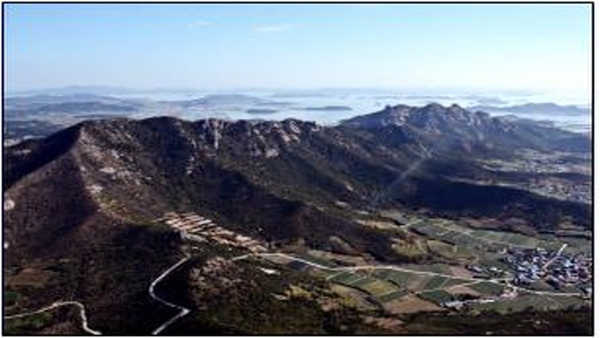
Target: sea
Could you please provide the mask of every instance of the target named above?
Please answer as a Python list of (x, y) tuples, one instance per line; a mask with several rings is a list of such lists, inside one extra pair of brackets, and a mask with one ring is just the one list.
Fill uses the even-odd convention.
[(493, 93), (435, 92), (426, 91), (416, 92), (350, 89), (324, 89), (322, 90), (302, 90), (286, 91), (276, 90), (192, 91), (158, 91), (121, 94), (115, 93), (111, 95), (130, 99), (134, 98), (158, 101), (188, 101), (206, 97), (221, 98), (218, 103), (204, 105), (186, 109), (180, 108), (166, 109), (162, 106), (140, 112), (133, 117), (141, 118), (159, 115), (170, 115), (189, 120), (209, 118), (259, 120), (282, 120), (291, 118), (308, 121), (314, 121), (323, 125), (335, 125), (346, 119), (383, 110), (387, 105), (392, 106), (402, 104), (410, 106), (422, 106), (435, 102), (446, 106), (457, 104), (467, 109), (477, 106), (507, 107), (529, 103), (553, 103), (559, 105), (571, 105), (586, 109), (585, 113), (577, 114), (570, 112), (549, 114), (544, 112), (524, 113), (506, 111), (500, 112), (487, 111), (491, 116), (514, 115), (521, 118), (550, 122), (558, 127), (576, 132), (589, 133), (592, 127), (591, 98), (552, 93), (514, 92)]

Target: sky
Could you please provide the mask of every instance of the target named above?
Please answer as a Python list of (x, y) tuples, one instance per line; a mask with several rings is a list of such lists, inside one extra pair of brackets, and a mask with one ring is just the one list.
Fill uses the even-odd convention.
[(287, 89), (298, 88), (346, 87), (403, 89), (528, 90), (591, 95), (591, 4), (364, 4), (120, 4), (8, 4), (4, 3), (4, 42), (5, 92), (79, 85), (99, 85), (142, 89), (161, 88), (206, 88), (210, 89), (265, 88)]

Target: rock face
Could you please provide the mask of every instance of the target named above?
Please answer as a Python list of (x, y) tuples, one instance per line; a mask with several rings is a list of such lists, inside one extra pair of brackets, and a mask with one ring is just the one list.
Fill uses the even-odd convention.
[(589, 152), (591, 148), (590, 139), (585, 136), (544, 125), (527, 120), (511, 121), (500, 118), (490, 117), (487, 113), (481, 112), (473, 113), (457, 105), (446, 107), (436, 104), (430, 104), (423, 107), (411, 107), (402, 105), (394, 106), (388, 106), (380, 112), (357, 117), (345, 121), (341, 124), (346, 127), (375, 129), (390, 126), (396, 126), (406, 131), (417, 135), (430, 143), (445, 143), (445, 149), (458, 146), (461, 150), (472, 149), (478, 149), (483, 152), (491, 150), (498, 153), (516, 148), (529, 148), (544, 151), (554, 150), (584, 152)]

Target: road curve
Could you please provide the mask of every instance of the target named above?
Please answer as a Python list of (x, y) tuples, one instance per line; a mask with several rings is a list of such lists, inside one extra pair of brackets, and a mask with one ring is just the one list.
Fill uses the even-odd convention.
[(154, 290), (157, 284), (173, 271), (188, 260), (189, 260), (189, 257), (185, 257), (166, 270), (158, 277), (152, 282), (149, 288), (149, 293), (152, 298), (161, 303), (169, 307), (174, 308), (179, 310), (179, 313), (164, 323), (152, 332), (152, 335), (157, 335), (178, 319), (188, 314), (190, 310), (184, 307), (171, 303), (156, 295), (155, 290)]
[(74, 305), (78, 307), (80, 311), (79, 311), (82, 322), (82, 326), (83, 330), (93, 335), (101, 335), (101, 332), (96, 330), (91, 329), (88, 325), (87, 318), (85, 312), (85, 308), (83, 304), (79, 302), (75, 301), (60, 301), (52, 304), (46, 307), (35, 311), (14, 315), (8, 316), (4, 316), (4, 319), (11, 319), (20, 318), (48, 311), (58, 307), (70, 305)]

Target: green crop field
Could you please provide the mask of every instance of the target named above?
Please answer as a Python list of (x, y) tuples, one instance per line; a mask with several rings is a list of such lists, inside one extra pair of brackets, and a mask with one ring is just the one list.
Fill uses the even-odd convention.
[(453, 295), (445, 291), (441, 290), (437, 290), (433, 291), (428, 291), (420, 293), (419, 296), (424, 299), (439, 304), (446, 302), (451, 301), (455, 298), (454, 297)]
[(438, 288), (447, 281), (447, 278), (439, 276), (433, 276), (433, 277), (429, 279), (425, 285), (424, 289), (429, 290)]
[(408, 290), (402, 289), (404, 290), (397, 290), (389, 293), (377, 295), (375, 297), (379, 302), (384, 303), (392, 301), (396, 299), (398, 299), (408, 294)]
[(398, 290), (396, 286), (387, 282), (380, 280), (375, 280), (365, 285), (357, 286), (357, 287), (371, 295), (375, 296), (379, 294), (384, 294)]
[(373, 296), (381, 294), (390, 294), (389, 298), (393, 297), (396, 291), (399, 291), (397, 286), (380, 278), (372, 277), (363, 273), (347, 272), (343, 272), (335, 275), (329, 279), (331, 282), (358, 289), (363, 291)]
[(447, 279), (445, 284), (444, 285), (443, 284), (444, 288), (448, 288), (452, 286), (463, 284), (465, 284), (471, 282), (470, 280), (458, 279)]
[(375, 278), (369, 277), (365, 277), (360, 279), (359, 279), (352, 282), (350, 284), (355, 287), (359, 287), (359, 288), (367, 285), (371, 283), (379, 281), (380, 280)]
[(502, 293), (504, 287), (501, 285), (484, 281), (482, 282), (470, 285), (468, 287), (473, 290), (483, 294), (497, 294)]
[(330, 281), (346, 285), (350, 284), (352, 281), (356, 281), (357, 277), (355, 273), (347, 272), (343, 272), (340, 274), (338, 274), (331, 278)]
[(511, 232), (495, 231), (490, 230), (472, 229), (464, 227), (446, 221), (436, 223), (432, 222), (411, 224), (410, 229), (431, 239), (435, 239), (460, 246), (489, 248), (496, 250), (506, 247), (511, 247), (515, 246), (528, 248), (543, 247), (550, 250), (557, 250), (563, 244), (555, 240), (541, 240), (533, 237)]
[(411, 278), (414, 278), (414, 274), (410, 273), (386, 269), (378, 269), (374, 271), (373, 275), (384, 280), (388, 280), (397, 285), (405, 288), (408, 282)]

